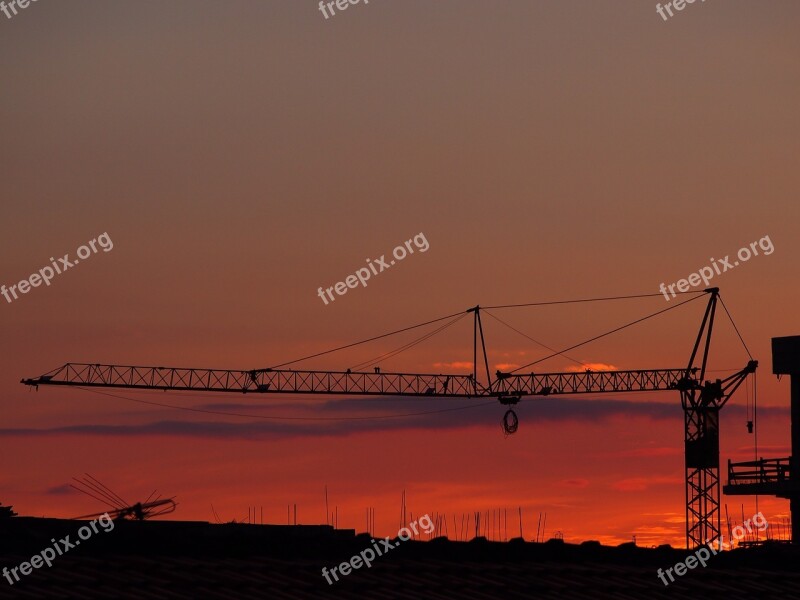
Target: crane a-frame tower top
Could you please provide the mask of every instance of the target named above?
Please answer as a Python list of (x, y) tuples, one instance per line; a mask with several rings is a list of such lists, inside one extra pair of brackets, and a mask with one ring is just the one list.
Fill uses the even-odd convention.
[[(720, 299), (719, 288), (709, 288), (707, 306), (686, 367), (654, 370), (596, 371), (545, 373), (518, 373), (533, 363), (506, 373), (497, 370), (493, 377), (490, 372), (481, 317), (481, 310), (509, 307), (476, 307), (399, 331), (403, 331), (444, 320), (473, 314), (473, 371), (471, 375), (453, 374), (382, 373), (378, 367), (373, 372), (304, 370), (274, 368), (234, 370), (68, 363), (39, 377), (22, 379), (21, 383), (30, 386), (62, 386), (266, 394), (325, 394), (447, 398), (496, 398), (502, 405), (513, 406), (524, 397), (576, 394), (616, 393), (672, 390), (680, 393), (685, 422), (686, 542), (688, 548), (695, 548), (720, 537), (719, 412), (742, 383), (759, 365), (751, 356), (745, 367), (723, 379), (706, 380), (712, 332)], [(696, 297), (556, 353), (552, 357), (701, 297)], [(514, 409), (508, 407), (502, 420), (506, 433), (514, 433), (519, 425)], [(485, 383), (478, 376), (479, 352), (486, 371)], [(393, 332), (367, 340), (371, 341), (399, 332)]]

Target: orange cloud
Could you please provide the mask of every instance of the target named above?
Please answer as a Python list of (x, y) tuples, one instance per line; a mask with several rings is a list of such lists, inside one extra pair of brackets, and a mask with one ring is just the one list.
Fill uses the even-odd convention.
[(575, 479), (568, 479), (560, 481), (559, 485), (566, 487), (575, 488), (583, 488), (587, 487), (590, 483), (588, 479), (577, 478)]
[(450, 363), (444, 362), (437, 362), (432, 364), (436, 368), (447, 368), (457, 370), (473, 370), (473, 363), (470, 361), (455, 361)]
[(582, 366), (575, 366), (575, 365), (566, 367), (566, 372), (585, 372), (587, 369), (593, 371), (615, 371), (620, 369), (612, 364), (600, 363), (586, 363)]
[(612, 489), (625, 492), (635, 492), (644, 491), (653, 486), (668, 485), (677, 485), (684, 482), (683, 480), (675, 477), (668, 477), (663, 476), (659, 477), (652, 477), (630, 478), (617, 481), (611, 484)]

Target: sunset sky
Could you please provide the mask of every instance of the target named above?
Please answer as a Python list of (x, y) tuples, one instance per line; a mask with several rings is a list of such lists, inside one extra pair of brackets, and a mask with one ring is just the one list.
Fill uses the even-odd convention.
[[(299, 523), (325, 523), (324, 487), (343, 527), (365, 529), (367, 507), (375, 507), (378, 535), (396, 534), (404, 489), (410, 512), (455, 514), (508, 508), (510, 536), (518, 534), (517, 508), (522, 507), (525, 538), (534, 537), (539, 513), (547, 513), (547, 536), (561, 530), (566, 540), (684, 545), (683, 417), (677, 392), (527, 398), (519, 405), (520, 431), (506, 438), (499, 424), (505, 408), (482, 400), (228, 395), (46, 388), (33, 391), (18, 383), (69, 362), (245, 369), (266, 367), (480, 305), (496, 305), (652, 293), (768, 236), (773, 249), (712, 277), (759, 367), (759, 456), (789, 456), (788, 379), (772, 376), (770, 337), (799, 334), (800, 44), (800, 4), (791, 0), (694, 2), (665, 23), (649, 1), (371, 0), (325, 18), (312, 0), (124, 2), (40, 0), (8, 19), (0, 13), (0, 198), (0, 284), (10, 287), (104, 233), (114, 244), (9, 303), (0, 295), (1, 501), (24, 515), (70, 517), (106, 508), (67, 487), (72, 478), (89, 472), (132, 503), (157, 490), (181, 503), (173, 518), (199, 520), (244, 518), (249, 506), (264, 507), (265, 520), (285, 524), (287, 504), (297, 504)], [(706, 304), (704, 298), (566, 354), (583, 363), (622, 369), (685, 368)], [(686, 299), (654, 298), (489, 311), (533, 339), (560, 350)], [(383, 371), (466, 374), (473, 358), (470, 315), (431, 339), (379, 364)], [(483, 319), (492, 371), (530, 363), (550, 353), (486, 314)], [(317, 294), (422, 232), (429, 245), (326, 305)], [(753, 436), (746, 434), (748, 388), (742, 387), (722, 413), (722, 462), (754, 458)], [(434, 326), (293, 365), (298, 368), (343, 370), (415, 340)], [(713, 378), (744, 367), (749, 357), (722, 311), (712, 345)], [(722, 497), (733, 517), (756, 513), (754, 498)], [(788, 515), (788, 502), (761, 497), (758, 507), (771, 519)], [(576, 363), (560, 356), (535, 366), (536, 372), (574, 370)], [(191, 412), (147, 404), (141, 400), (248, 416)]]

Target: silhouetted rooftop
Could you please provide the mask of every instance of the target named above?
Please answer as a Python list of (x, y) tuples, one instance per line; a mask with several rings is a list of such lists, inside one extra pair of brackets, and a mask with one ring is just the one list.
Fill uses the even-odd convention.
[[(371, 546), (369, 536), (325, 526), (293, 526), (230, 524), (216, 525), (200, 522), (116, 522), (113, 531), (96, 533), (82, 545), (54, 559), (52, 567), (42, 566), (12, 585), (0, 579), (0, 598), (54, 598), (111, 599), (144, 598), (287, 599), (350, 598), (385, 599), (456, 598), (465, 600), (508, 599), (649, 599), (714, 598), (800, 599), (799, 550), (788, 545), (771, 545), (729, 552), (711, 558), (707, 568), (695, 568), (666, 587), (656, 575), (657, 568), (665, 569), (684, 559), (688, 552), (667, 547), (646, 549), (627, 544), (612, 548), (594, 543), (570, 544), (555, 540), (540, 544), (516, 540), (506, 543), (485, 541), (451, 542), (441, 537), (430, 542), (405, 542), (375, 560), (371, 568), (361, 567), (330, 586), (321, 575), (322, 567), (332, 568)], [(3, 566), (13, 568), (50, 545), (50, 539), (70, 534), (72, 541), (83, 522), (19, 517), (0, 521), (0, 554)]]

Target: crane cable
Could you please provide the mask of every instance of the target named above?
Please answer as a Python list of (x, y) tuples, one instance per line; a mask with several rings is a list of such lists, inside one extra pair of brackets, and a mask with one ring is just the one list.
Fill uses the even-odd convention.
[(467, 313), (462, 313), (449, 322), (433, 331), (425, 334), (419, 338), (408, 343), (396, 349), (359, 364), (352, 366), (350, 369), (354, 371), (359, 369), (368, 368), (376, 364), (382, 360), (395, 356), (427, 340), (448, 328), (467, 316)]
[(328, 354), (356, 346), (407, 331), (454, 317), (466, 312), (464, 311), (458, 311), (458, 312), (419, 324), (407, 327), (359, 341), (310, 355), (272, 366), (270, 369), (275, 369), (292, 364)]
[[(578, 303), (584, 303), (602, 301), (628, 299), (637, 299), (662, 296), (662, 293), (653, 293), (649, 294), (627, 295), (622, 296), (600, 297), (579, 299), (569, 300), (551, 301), (517, 304), (504, 305), (486, 306), (480, 308), (497, 309), (537, 306), (545, 306)], [(702, 294), (706, 292), (690, 291), (685, 292), (675, 292), (675, 294)]]
[(720, 294), (718, 297), (737, 335), (748, 355), (751, 361), (753, 357), (732, 317)]
[[(746, 409), (747, 423), (748, 431), (754, 435), (754, 460), (759, 461), (758, 443), (757, 416), (757, 391), (758, 387), (757, 380), (757, 371), (753, 371), (752, 402), (748, 402)], [(741, 334), (721, 296), (717, 295), (737, 335), (750, 359), (754, 360)], [(759, 509), (759, 497), (757, 493), (755, 496), (755, 508), (757, 514)], [(747, 391), (749, 396), (750, 389), (748, 384)]]
[(640, 318), (611, 330), (559, 351), (511, 370), (509, 373), (513, 373), (542, 362), (554, 357), (602, 338), (647, 320), (664, 313), (673, 310), (702, 297), (705, 292), (699, 292), (697, 296), (684, 301), (677, 304)]
[(589, 369), (589, 365), (571, 357), (563, 353), (557, 351), (553, 348), (531, 337), (507, 323), (484, 308), (483, 312), (515, 332), (538, 345), (543, 347), (548, 350), (562, 356), (567, 359)]
[[(753, 371), (752, 402), (750, 399), (750, 388), (749, 383), (745, 379), (747, 386), (747, 397), (746, 414), (748, 431), (754, 435), (754, 460), (759, 461), (758, 442), (757, 415), (757, 393), (758, 389), (757, 376), (757, 371)], [(725, 312), (750, 359), (754, 360), (751, 353), (721, 296), (718, 296)], [(756, 493), (755, 500), (756, 510), (758, 513), (758, 495)]]
[[(417, 328), (461, 315), (468, 311), (459, 311), (454, 313), (418, 324), (403, 328), (376, 336), (289, 361), (268, 367), (271, 369), (275, 369), (339, 351)], [(648, 298), (663, 295), (659, 294), (646, 294), (619, 296), (587, 298), (571, 300), (548, 301), (531, 303), (487, 306), (482, 308), (497, 309), (536, 306), (542, 306), (566, 304), (591, 302), (626, 299)], [(676, 294), (689, 294), (693, 293), (701, 295), (705, 292), (689, 292), (676, 292)]]

